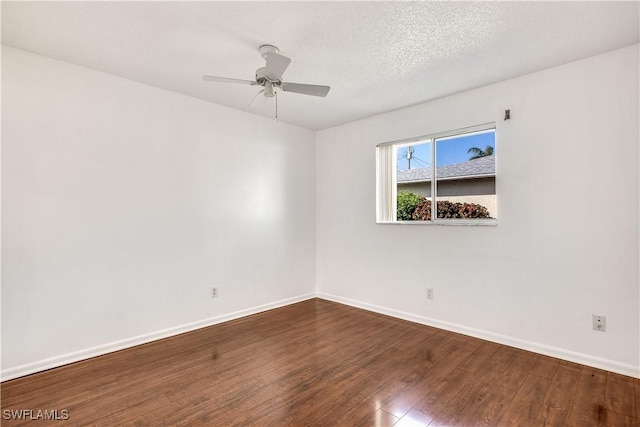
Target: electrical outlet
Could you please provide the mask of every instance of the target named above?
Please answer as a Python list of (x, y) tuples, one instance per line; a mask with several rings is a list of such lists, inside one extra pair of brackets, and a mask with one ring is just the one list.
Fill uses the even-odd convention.
[(217, 287), (213, 287), (212, 289), (211, 287), (211, 298), (217, 298), (218, 296), (218, 289)]
[(426, 298), (429, 299), (433, 299), (434, 297), (434, 292), (432, 288), (427, 288), (426, 291)]
[(592, 315), (593, 330), (604, 332), (606, 331), (606, 318), (605, 316), (597, 315)]

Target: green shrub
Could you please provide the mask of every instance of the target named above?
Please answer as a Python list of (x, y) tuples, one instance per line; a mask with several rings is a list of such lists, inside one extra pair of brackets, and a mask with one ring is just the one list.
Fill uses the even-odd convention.
[[(453, 218), (466, 219), (491, 218), (490, 214), (486, 207), (478, 204), (470, 203), (452, 202), (444, 200), (444, 201), (437, 201), (438, 218)], [(423, 198), (413, 212), (412, 216), (414, 220), (431, 220), (431, 201)]]
[(397, 221), (404, 221), (413, 220), (413, 214), (415, 210), (418, 205), (424, 198), (421, 196), (408, 191), (400, 191), (397, 195)]

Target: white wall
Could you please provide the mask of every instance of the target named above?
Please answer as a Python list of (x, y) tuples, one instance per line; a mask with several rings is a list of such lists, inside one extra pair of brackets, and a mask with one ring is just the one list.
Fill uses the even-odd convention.
[[(55, 60), (10, 48), (2, 47), (2, 365), (4, 379), (144, 341), (311, 296), (315, 291), (315, 173), (313, 132)], [(210, 287), (219, 286), (219, 299), (210, 299)]]
[[(2, 55), (2, 379), (8, 378), (308, 297), (314, 292), (314, 278), (320, 296), (627, 374), (639, 376), (639, 214), (638, 45), (439, 100), (318, 132), (315, 151), (312, 132), (4, 46)], [(374, 146), (378, 143), (488, 122), (497, 121), (499, 223), (498, 227), (445, 227), (413, 225), (375, 225)], [(591, 330), (591, 313), (607, 315), (608, 331), (602, 334)], [(425, 287), (435, 288), (435, 300), (424, 300)], [(220, 298), (209, 299), (209, 288), (219, 286)], [(511, 108), (513, 120), (501, 121), (505, 108)]]
[[(317, 283), (320, 296), (639, 377), (639, 150), (639, 65), (638, 45), (412, 107), (318, 132), (316, 137)], [(375, 221), (375, 144), (496, 121), (498, 227), (481, 227), (406, 225), (377, 225)], [(607, 333), (591, 330), (591, 313), (607, 316)], [(434, 287), (435, 300), (425, 300), (425, 288)], [(511, 121), (502, 121), (504, 109), (511, 109)]]

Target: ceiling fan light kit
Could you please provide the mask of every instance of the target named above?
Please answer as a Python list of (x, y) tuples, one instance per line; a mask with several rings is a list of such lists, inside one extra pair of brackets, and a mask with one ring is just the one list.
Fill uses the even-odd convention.
[(265, 67), (258, 68), (255, 73), (255, 81), (206, 75), (202, 77), (206, 81), (262, 86), (263, 88), (258, 94), (263, 93), (264, 96), (270, 98), (278, 95), (276, 91), (278, 89), (284, 92), (292, 92), (307, 95), (322, 97), (326, 96), (330, 90), (329, 86), (282, 82), (282, 76), (290, 64), (291, 59), (279, 54), (279, 49), (273, 45), (265, 44), (258, 48), (259, 52), (266, 62)]

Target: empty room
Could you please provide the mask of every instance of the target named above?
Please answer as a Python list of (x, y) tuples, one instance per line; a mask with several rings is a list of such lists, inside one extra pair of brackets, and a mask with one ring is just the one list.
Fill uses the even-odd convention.
[(138, 426), (640, 426), (640, 1), (508, 2), (380, 2), (1, 1), (1, 425)]

